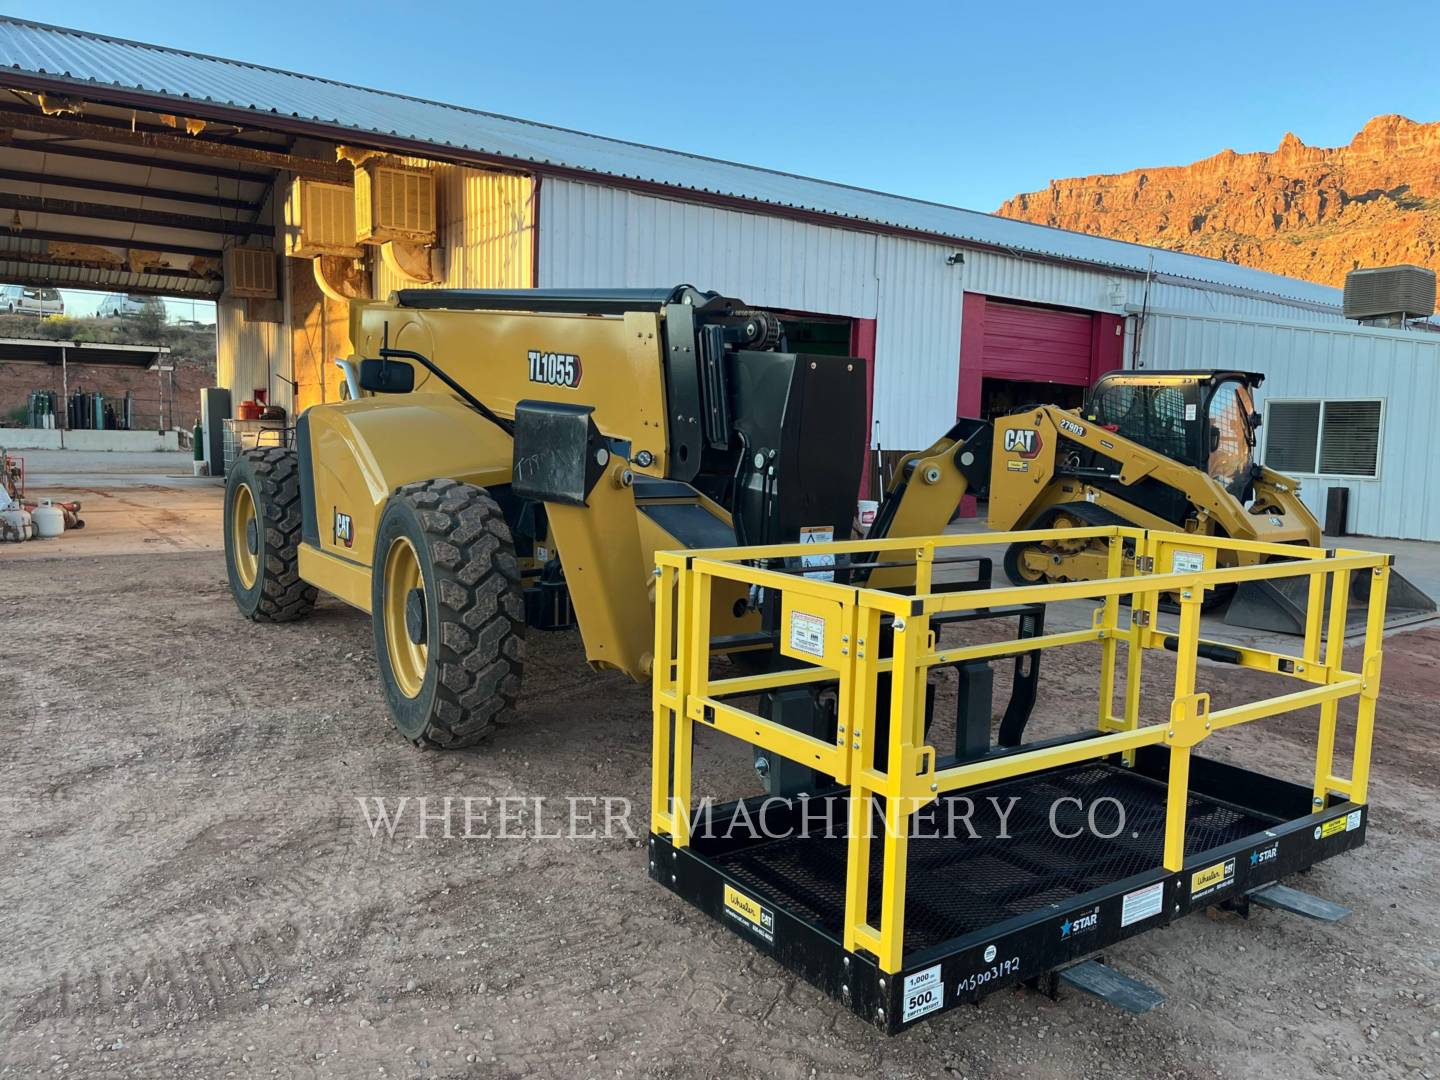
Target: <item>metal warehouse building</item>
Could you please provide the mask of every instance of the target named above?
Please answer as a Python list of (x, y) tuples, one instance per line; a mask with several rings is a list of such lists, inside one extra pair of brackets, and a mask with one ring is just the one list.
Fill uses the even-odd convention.
[(0, 26), (0, 203), (0, 281), (213, 297), (219, 301), (219, 380), (238, 400), (258, 395), (294, 411), (339, 395), (334, 358), (348, 353), (346, 300), (409, 287), (643, 287), (687, 282), (786, 313), (793, 348), (863, 355), (873, 363), (872, 426), (885, 449), (925, 447), (956, 418), (1043, 399), (1072, 405), (1097, 374), (1120, 366), (1246, 368), (1265, 372), (1266, 461), (1299, 477), (1317, 513), (1329, 487), (1350, 488), (1350, 527), (1378, 535), (1440, 540), (1440, 499), (1406, 498), (1404, 462), (1436, 460), (1433, 416), (1440, 405), (1440, 334), (1364, 327), (1344, 321), (1337, 290), (1208, 259), (1056, 230), (935, 204), (606, 138), (247, 64), (5, 18)]

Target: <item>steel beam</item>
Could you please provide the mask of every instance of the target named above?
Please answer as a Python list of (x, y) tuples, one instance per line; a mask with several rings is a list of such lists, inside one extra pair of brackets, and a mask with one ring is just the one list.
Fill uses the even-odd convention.
[[(146, 250), (218, 259), (222, 257), (222, 250), (218, 248), (204, 248), (161, 241), (148, 243), (128, 239), (67, 232), (62, 231), (25, 228), (14, 234), (17, 238), (95, 245), (125, 249), (137, 248)], [(14, 253), (0, 252), (0, 258), (9, 257)]]
[(248, 164), (292, 171), (307, 176), (339, 183), (353, 183), (352, 166), (301, 157), (281, 151), (264, 150), (190, 136), (139, 130), (131, 131), (127, 125), (113, 125), (90, 120), (46, 116), (0, 106), (0, 116), (17, 129), (33, 133), (54, 134), (75, 138), (115, 143), (155, 150), (223, 159)]
[(132, 154), (122, 151), (74, 145), (68, 137), (50, 138), (25, 138), (10, 128), (0, 128), (0, 145), (6, 145), (25, 152), (40, 154), (50, 154), (93, 162), (113, 163), (194, 175), (202, 175), (244, 183), (250, 183), (268, 186), (273, 180), (273, 170), (261, 172), (204, 162), (181, 161), (140, 154)]
[(94, 177), (79, 177), (30, 172), (23, 170), (0, 168), (0, 179), (23, 183), (105, 192), (114, 194), (194, 203), (253, 213), (259, 209), (260, 203), (245, 200), (220, 197), (211, 193), (158, 188), (106, 180)]
[[(112, 204), (92, 203), (60, 198), (29, 196), (0, 192), (0, 209), (100, 220), (110, 220), (155, 227), (214, 234), (245, 236), (251, 235), (274, 236), (273, 225), (120, 206)], [(139, 241), (134, 241), (135, 246), (146, 246)]]

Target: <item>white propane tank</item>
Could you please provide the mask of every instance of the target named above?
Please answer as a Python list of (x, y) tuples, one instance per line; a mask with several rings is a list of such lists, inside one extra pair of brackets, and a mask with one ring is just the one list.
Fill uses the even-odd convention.
[(0, 542), (6, 541), (21, 542), (29, 540), (33, 537), (33, 527), (31, 515), (17, 505), (9, 509), (0, 510)]
[(44, 539), (59, 537), (63, 534), (65, 527), (65, 519), (63, 510), (53, 505), (53, 501), (48, 499), (42, 499), (31, 515), (35, 533), (39, 538)]

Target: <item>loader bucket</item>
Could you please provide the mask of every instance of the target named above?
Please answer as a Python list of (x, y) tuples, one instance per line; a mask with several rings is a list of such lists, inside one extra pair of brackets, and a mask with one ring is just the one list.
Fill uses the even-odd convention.
[[(1308, 580), (1302, 576), (1240, 583), (1225, 615), (1225, 624), (1299, 636), (1304, 634), (1308, 596)], [(1437, 610), (1436, 602), (1392, 567), (1388, 588), (1385, 621), (1387, 628), (1434, 618)], [(1347, 635), (1364, 629), (1369, 578), (1353, 574), (1350, 605), (1347, 614)]]

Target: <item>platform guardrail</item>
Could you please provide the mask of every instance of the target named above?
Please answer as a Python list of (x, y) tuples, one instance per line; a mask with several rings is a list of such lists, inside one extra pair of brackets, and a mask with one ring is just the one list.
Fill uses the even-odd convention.
[[(1118, 756), (1128, 763), (1141, 746), (1165, 747), (1169, 753), (1163, 867), (1177, 873), (1183, 865), (1191, 751), (1223, 729), (1312, 706), (1320, 707), (1313, 776), (1314, 806), (1319, 809), (1333, 793), (1359, 805), (1366, 801), (1391, 556), (1346, 549), (1330, 550), (1108, 526), (1058, 531), (907, 538), (666, 553), (657, 556), (653, 726), (652, 828), (681, 849), (689, 845), (692, 818), (694, 729), (702, 725), (827, 774), (850, 789), (844, 948), (873, 952), (883, 972), (898, 972), (903, 963), (909, 817), (945, 793), (1080, 762)], [(924, 733), (927, 676), (934, 667), (1094, 642), (1100, 645), (1094, 736), (943, 767)], [(1101, 580), (937, 592), (934, 577), (938, 551), (1051, 540), (1099, 539), (1108, 546), (1107, 576)], [(1201, 615), (1205, 592), (1247, 580), (1307, 577), (1309, 610), (1301, 649), (1295, 654), (1202, 639)], [(780, 609), (779, 650), (801, 666), (771, 673), (715, 676), (711, 662), (724, 648), (711, 631), (711, 598), (720, 582), (775, 592)], [(1013, 640), (944, 648), (930, 620), (945, 613), (1072, 600), (1097, 600), (1090, 627)], [(734, 702), (737, 697), (811, 682), (836, 686), (837, 726), (832, 742), (778, 724)], [(1241, 667), (1286, 677), (1306, 685), (1291, 692), (1217, 710), (1196, 686), (1200, 658), (1209, 654)], [(1174, 655), (1173, 689), (1164, 723), (1142, 722), (1142, 664), (1151, 650)], [(845, 560), (914, 561), (914, 594), (846, 582)], [(1344, 641), (1352, 574), (1370, 577), (1362, 655), (1357, 671), (1344, 666)], [(1336, 768), (1336, 736), (1341, 700), (1359, 699), (1348, 770)], [(870, 911), (871, 814), (883, 815), (880, 912)], [(877, 765), (876, 678), (889, 672), (892, 684), (883, 767)], [(838, 559), (837, 581), (793, 572), (801, 557)], [(1179, 608), (1176, 628), (1161, 628), (1162, 597)], [(1245, 566), (1219, 566), (1241, 554), (1278, 560)], [(1117, 709), (1117, 673), (1124, 671), (1123, 693)]]

